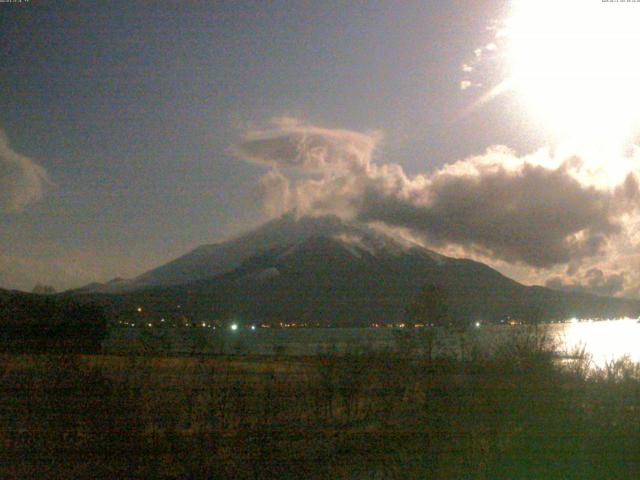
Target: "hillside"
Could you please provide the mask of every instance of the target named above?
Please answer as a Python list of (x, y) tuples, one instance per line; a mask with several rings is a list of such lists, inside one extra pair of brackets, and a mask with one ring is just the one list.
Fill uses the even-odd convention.
[(201, 321), (235, 318), (254, 323), (301, 323), (340, 326), (397, 323), (406, 321), (408, 307), (417, 300), (426, 285), (439, 285), (446, 294), (450, 313), (458, 322), (497, 321), (512, 318), (529, 321), (583, 317), (637, 316), (640, 312), (640, 302), (585, 294), (567, 293), (540, 287), (527, 287), (508, 278), (482, 263), (442, 256), (416, 244), (393, 238), (363, 226), (354, 226), (333, 217), (317, 219), (284, 217), (233, 241), (199, 248), (176, 260), (149, 272), (128, 283), (128, 288), (141, 284), (136, 290), (103, 296), (119, 315), (128, 315), (143, 305), (146, 318), (177, 317)]

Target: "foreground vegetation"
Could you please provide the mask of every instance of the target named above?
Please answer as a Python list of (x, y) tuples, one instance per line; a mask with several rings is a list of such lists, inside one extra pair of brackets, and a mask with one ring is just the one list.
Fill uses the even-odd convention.
[(467, 345), (466, 356), (434, 359), (411, 356), (401, 341), (396, 351), (299, 358), (202, 357), (176, 358), (141, 356), (65, 355), (29, 355), (7, 354), (0, 357), (1, 398), (0, 413), (0, 478), (293, 478), (438, 478), (523, 478), (532, 479), (637, 478), (640, 474), (640, 368), (624, 359), (593, 370), (584, 352), (577, 352), (573, 359), (559, 364), (544, 334), (529, 331), (517, 334), (488, 354)]

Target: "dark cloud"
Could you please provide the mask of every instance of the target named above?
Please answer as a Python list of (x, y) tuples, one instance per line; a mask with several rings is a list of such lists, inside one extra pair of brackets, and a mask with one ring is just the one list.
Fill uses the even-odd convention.
[(452, 243), (486, 252), (490, 256), (513, 262), (523, 262), (536, 267), (546, 267), (597, 254), (606, 243), (607, 237), (620, 231), (620, 227), (612, 211), (610, 194), (591, 187), (584, 187), (562, 167), (551, 169), (524, 163), (518, 170), (508, 170), (498, 164), (466, 174), (444, 171), (431, 176), (428, 183), (408, 196), (402, 194), (402, 190), (386, 192), (374, 183), (366, 192), (359, 216), (365, 220), (375, 220), (416, 229), (423, 233), (433, 242), (440, 244)]
[[(560, 163), (547, 154), (522, 158), (505, 148), (492, 148), (484, 155), (457, 162), (431, 174), (410, 177), (396, 164), (376, 164), (370, 161), (376, 138), (342, 130), (331, 130), (297, 126), (263, 132), (260, 141), (245, 141), (239, 148), (241, 158), (279, 166), (294, 165), (307, 172), (324, 172), (320, 178), (300, 178), (287, 184), (287, 208), (295, 208), (302, 214), (335, 214), (368, 222), (382, 222), (388, 225), (407, 228), (423, 236), (430, 245), (443, 247), (454, 245), (471, 252), (512, 263), (524, 264), (537, 268), (548, 268), (560, 264), (579, 264), (581, 260), (602, 253), (611, 239), (622, 231), (624, 214), (636, 208), (639, 188), (635, 176), (629, 175), (621, 185), (608, 189), (588, 185), (576, 172), (582, 164), (574, 157)], [(282, 194), (267, 196), (269, 208), (273, 210), (273, 198), (281, 198)], [(282, 189), (280, 179), (274, 188)]]
[(12, 150), (4, 133), (0, 130), (0, 212), (15, 212), (19, 211), (28, 205), (40, 200), (43, 195), (45, 186), (51, 182), (44, 168), (38, 165), (32, 160)]
[(626, 273), (613, 273), (605, 274), (600, 268), (591, 268), (583, 275), (576, 278), (565, 278), (561, 276), (555, 276), (548, 279), (546, 283), (547, 287), (559, 290), (570, 291), (585, 292), (605, 296), (611, 296), (621, 293), (625, 289), (626, 277)]
[(625, 178), (621, 185), (616, 188), (614, 192), (614, 199), (618, 208), (625, 210), (633, 207), (638, 204), (640, 197), (640, 187), (638, 184), (638, 179), (634, 173), (629, 173)]

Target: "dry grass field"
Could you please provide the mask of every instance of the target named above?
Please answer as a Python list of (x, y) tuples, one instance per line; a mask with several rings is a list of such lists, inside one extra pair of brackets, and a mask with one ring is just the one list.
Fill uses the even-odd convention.
[(79, 355), (4, 355), (0, 357), (1, 398), (0, 419), (0, 478), (161, 478), (165, 479), (340, 478), (486, 478), (637, 478), (640, 473), (640, 369), (624, 359), (593, 371), (584, 355), (560, 366), (543, 343), (523, 336), (488, 356), (470, 354), (465, 360), (416, 358), (395, 352), (295, 358), (251, 357), (174, 357)]

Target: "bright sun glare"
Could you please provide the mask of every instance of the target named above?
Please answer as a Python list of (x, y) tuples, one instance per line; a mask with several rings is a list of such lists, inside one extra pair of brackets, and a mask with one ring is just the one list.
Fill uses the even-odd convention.
[(505, 27), (498, 35), (505, 46), (510, 75), (499, 90), (514, 90), (537, 117), (553, 129), (559, 136), (571, 141), (595, 143), (602, 146), (621, 148), (640, 123), (640, 64), (638, 50), (640, 43), (640, 4), (609, 3), (596, 0), (513, 0), (510, 17)]

